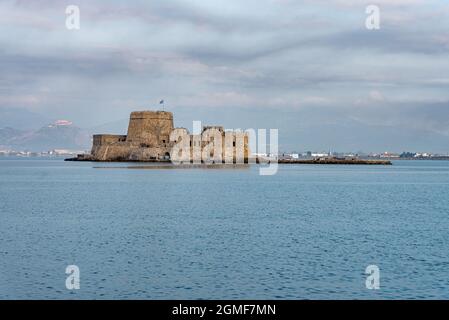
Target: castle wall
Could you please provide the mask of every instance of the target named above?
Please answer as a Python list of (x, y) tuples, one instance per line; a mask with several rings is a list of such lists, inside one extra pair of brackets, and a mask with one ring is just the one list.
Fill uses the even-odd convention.
[(223, 138), (223, 146), (222, 144), (223, 152), (223, 161), (227, 163), (231, 163), (236, 162), (238, 163), (247, 162), (250, 154), (249, 146), (248, 141), (249, 143), (249, 138), (247, 134), (243, 132), (231, 132), (233, 133), (226, 132), (226, 134)]
[(106, 145), (98, 146), (93, 148), (91, 154), (95, 160), (100, 161), (143, 161), (160, 160), (169, 159), (170, 148), (161, 147), (145, 148), (138, 147), (130, 145), (126, 143), (117, 143), (119, 144)]
[(94, 146), (98, 146), (102, 145), (111, 144), (119, 142), (123, 142), (126, 141), (127, 136), (125, 135), (120, 135), (102, 134), (96, 134), (98, 135), (93, 135), (93, 144)]
[(100, 161), (126, 161), (129, 157), (131, 151), (129, 147), (126, 143), (117, 143), (117, 144), (94, 146), (92, 150), (91, 154), (95, 160)]
[[(205, 127), (205, 131), (203, 131), (202, 135), (190, 135), (190, 160), (195, 163), (200, 163), (206, 159), (210, 160), (212, 162), (220, 161), (227, 163), (247, 163), (250, 155), (249, 144), (249, 135), (243, 132), (226, 132), (215, 127)], [(214, 156), (217, 146), (213, 140), (215, 139), (215, 135), (209, 131), (209, 136), (207, 130), (211, 130), (216, 129), (221, 133), (221, 153), (218, 157)]]
[(112, 158), (117, 159), (126, 158), (128, 153), (126, 141), (126, 135), (117, 135), (101, 134), (93, 136), (93, 144), (91, 154), (95, 160), (106, 161)]
[(154, 147), (152, 148), (132, 148), (128, 157), (128, 160), (135, 161), (141, 161), (162, 160), (169, 160), (170, 158), (170, 148), (160, 147)]

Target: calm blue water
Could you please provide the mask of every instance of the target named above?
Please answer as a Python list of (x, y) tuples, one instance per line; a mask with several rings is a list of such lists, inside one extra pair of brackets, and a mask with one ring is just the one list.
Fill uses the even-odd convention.
[[(0, 160), (0, 298), (40, 298), (75, 299), (87, 298), (186, 299), (344, 299), (424, 298), (449, 299), (449, 161), (398, 161), (392, 166), (341, 166), (283, 165), (276, 176), (258, 176), (258, 168), (229, 170), (223, 169), (130, 169), (128, 164), (69, 163), (58, 160), (7, 160)], [(81, 271), (81, 290), (72, 292), (65, 288), (65, 267), (72, 264), (78, 265)], [(380, 290), (368, 290), (365, 286), (365, 267), (374, 263), (380, 267)]]

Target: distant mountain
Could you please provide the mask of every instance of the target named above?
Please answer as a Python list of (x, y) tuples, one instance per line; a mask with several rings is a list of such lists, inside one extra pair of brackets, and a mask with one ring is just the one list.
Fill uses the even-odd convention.
[(20, 130), (15, 129), (10, 127), (5, 127), (7, 128), (0, 128), (0, 145), (10, 143), (16, 139), (20, 139), (20, 137), (22, 137), (26, 135), (26, 131)]
[(0, 129), (0, 147), (16, 150), (45, 151), (56, 149), (85, 150), (90, 148), (91, 144), (91, 137), (88, 132), (75, 126), (70, 121), (60, 121), (44, 126), (37, 130), (20, 130), (8, 127), (6, 128)]
[(12, 108), (0, 108), (0, 128), (10, 127), (21, 130), (36, 130), (46, 124), (51, 123), (51, 119), (36, 113), (30, 111), (26, 109)]

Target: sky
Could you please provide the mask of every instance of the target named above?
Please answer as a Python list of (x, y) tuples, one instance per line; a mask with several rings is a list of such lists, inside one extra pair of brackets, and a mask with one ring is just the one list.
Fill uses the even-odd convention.
[[(160, 109), (159, 100), (164, 99), (164, 109), (174, 112), (175, 125), (191, 128), (193, 120), (200, 120), (205, 124), (221, 124), (228, 128), (275, 128), (279, 130), (280, 150), (285, 151), (338, 151), (391, 152), (412, 151), (449, 153), (449, 0), (300, 0), (189, 0), (120, 1), (76, 0), (0, 1), (0, 117), (0, 126), (20, 126), (32, 122), (61, 119), (68, 119), (80, 127), (125, 132), (130, 111)], [(375, 3), (380, 9), (380, 30), (368, 30), (365, 25), (366, 7)], [(70, 4), (80, 8), (80, 30), (66, 29), (66, 8)]]

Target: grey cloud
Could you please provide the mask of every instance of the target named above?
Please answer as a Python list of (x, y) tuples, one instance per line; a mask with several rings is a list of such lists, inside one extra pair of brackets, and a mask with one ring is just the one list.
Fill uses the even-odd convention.
[[(365, 11), (362, 3), (350, 0), (320, 1), (168, 1), (73, 1), (81, 7), (81, 30), (72, 33), (64, 28), (64, 4), (59, 1), (46, 0), (41, 2), (21, 1), (3, 1), (0, 5), (7, 18), (0, 23), (0, 108), (27, 110), (44, 115), (48, 118), (69, 118), (82, 126), (93, 126), (126, 118), (131, 110), (139, 108), (154, 108), (160, 98), (165, 98), (169, 106), (184, 122), (199, 117), (230, 126), (251, 126), (278, 127), (293, 137), (316, 130), (323, 132), (337, 130), (336, 140), (351, 129), (367, 128), (372, 134), (378, 127), (387, 132), (410, 132), (410, 146), (419, 132), (426, 132), (438, 141), (432, 148), (444, 150), (449, 105), (447, 73), (449, 62), (446, 58), (449, 44), (447, 12), (433, 2), (415, 1), (409, 5), (392, 5), (382, 0), (383, 24), (380, 32), (364, 30)], [(350, 141), (351, 146), (382, 147), (371, 135)], [(315, 145), (319, 148), (333, 147), (323, 134), (319, 139), (310, 138), (309, 146)], [(285, 139), (284, 148), (296, 148), (293, 140)], [(406, 133), (396, 142), (399, 149), (406, 141)], [(434, 17), (422, 22), (421, 17)]]

